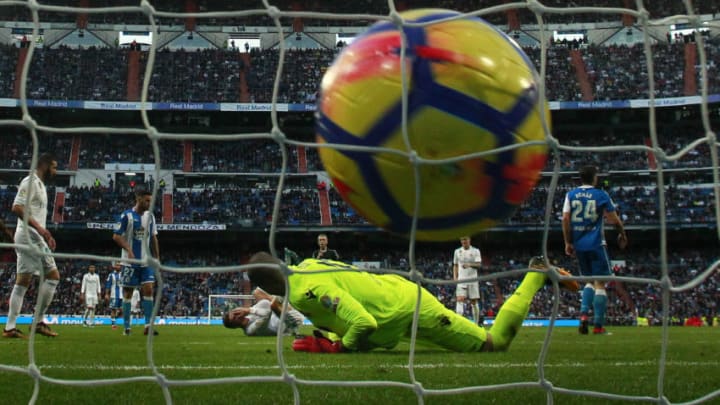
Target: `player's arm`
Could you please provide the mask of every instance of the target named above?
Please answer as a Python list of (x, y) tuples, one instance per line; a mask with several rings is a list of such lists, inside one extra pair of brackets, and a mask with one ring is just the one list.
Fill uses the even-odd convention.
[(87, 281), (87, 279), (85, 275), (84, 275), (82, 279), (81, 286), (80, 297), (80, 301), (81, 303), (84, 302), (86, 289)]
[(159, 260), (160, 258), (159, 243), (157, 235), (158, 234), (154, 215), (152, 217), (151, 244), (151, 253), (153, 257)]
[(458, 260), (457, 253), (454, 253), (453, 256), (453, 280), (458, 280)]
[(562, 223), (562, 228), (565, 247), (565, 251), (566, 255), (571, 256), (575, 254), (574, 244), (572, 239), (571, 218), (570, 204), (568, 196), (566, 195), (563, 208)]
[[(40, 236), (47, 242), (51, 250), (55, 250), (56, 246), (56, 243), (51, 233), (45, 228), (40, 225), (32, 216), (28, 216), (28, 224), (37, 231)], [(23, 221), (25, 216), (24, 202), (19, 204), (16, 197), (16, 200), (12, 207), (11, 211), (17, 216), (19, 221)]]
[(255, 335), (259, 329), (263, 328), (269, 323), (272, 311), (270, 302), (266, 300), (262, 300), (257, 303), (248, 309), (248, 314), (256, 315), (256, 319), (248, 324), (245, 330), (246, 335), (251, 336)]
[(112, 237), (116, 244), (120, 247), (127, 252), (127, 257), (131, 259), (135, 258), (132, 248), (128, 242), (123, 236), (123, 235), (127, 229), (128, 219), (126, 215), (122, 215), (119, 222), (115, 224), (115, 229)]
[(618, 245), (620, 249), (624, 249), (627, 245), (628, 241), (624, 226), (622, 219), (618, 216), (617, 211), (605, 211), (605, 218), (608, 223), (615, 225), (615, 228), (618, 233)]
[[(376, 320), (355, 298), (345, 291), (339, 288), (323, 285), (313, 289), (315, 303), (314, 307), (324, 312), (324, 317), (336, 317), (338, 321), (346, 325), (347, 329), (341, 340), (343, 348), (347, 350), (369, 350), (375, 347), (369, 342), (368, 337), (377, 330), (378, 326)], [(327, 300), (330, 300), (329, 305)]]

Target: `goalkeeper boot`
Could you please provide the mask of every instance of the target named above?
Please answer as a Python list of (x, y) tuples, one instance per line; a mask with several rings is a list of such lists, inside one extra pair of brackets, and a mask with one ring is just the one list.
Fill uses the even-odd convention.
[[(529, 268), (536, 269), (547, 270), (547, 266), (545, 264), (545, 260), (544, 256), (535, 256), (529, 261), (528, 266)], [(574, 280), (560, 280), (559, 283), (560, 287), (570, 291), (579, 291), (580, 287), (579, 283)], [(572, 276), (572, 274), (566, 270), (561, 268), (555, 267), (555, 270), (562, 276)], [(552, 281), (548, 278), (546, 282), (547, 285), (552, 285)]]
[(582, 314), (580, 318), (580, 324), (578, 330), (580, 334), (587, 335), (589, 332), (589, 324), (588, 317), (586, 314)]

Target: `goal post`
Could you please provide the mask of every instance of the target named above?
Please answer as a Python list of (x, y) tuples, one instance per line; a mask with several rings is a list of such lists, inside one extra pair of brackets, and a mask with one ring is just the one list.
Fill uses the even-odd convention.
[[(211, 326), (213, 317), (220, 318), (222, 317), (222, 309), (228, 300), (234, 300), (241, 301), (241, 304), (234, 306), (249, 306), (253, 305), (255, 300), (253, 295), (233, 294), (209, 294), (208, 299), (207, 324)], [(219, 315), (213, 315), (213, 310), (220, 311)], [(214, 300), (217, 300), (217, 304), (213, 306)]]

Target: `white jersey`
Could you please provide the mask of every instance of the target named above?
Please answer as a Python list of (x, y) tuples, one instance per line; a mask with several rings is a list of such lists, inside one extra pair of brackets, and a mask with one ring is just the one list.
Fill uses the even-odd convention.
[(474, 278), (478, 276), (477, 269), (473, 267), (464, 267), (464, 264), (469, 263), (480, 263), (482, 260), (481, 254), (479, 249), (471, 246), (467, 249), (462, 248), (464, 247), (457, 248), (454, 253), (453, 260), (453, 265), (458, 265), (458, 279), (470, 278)]
[[(37, 175), (33, 174), (24, 178), (21, 182), (14, 200), (13, 205), (23, 206), (27, 214), (35, 220), (40, 225), (44, 228), (46, 227), (47, 211), (48, 200), (45, 185)], [(17, 236), (25, 234), (26, 228), (22, 218), (18, 218), (15, 235), (18, 241)], [(35, 241), (43, 239), (33, 227), (29, 227), (31, 237)], [(30, 202), (27, 198), (31, 198)]]
[[(271, 310), (271, 302), (265, 299), (259, 301), (250, 308), (250, 313), (246, 317), (248, 324), (244, 330), (247, 336), (271, 336), (276, 335), (280, 324), (280, 318)], [(290, 309), (286, 315), (285, 323), (286, 327), (283, 333), (293, 333), (303, 324), (304, 318), (300, 312), (294, 309)]]
[(82, 281), (81, 292), (86, 297), (98, 297), (101, 292), (100, 279), (97, 273), (86, 273), (83, 277)]

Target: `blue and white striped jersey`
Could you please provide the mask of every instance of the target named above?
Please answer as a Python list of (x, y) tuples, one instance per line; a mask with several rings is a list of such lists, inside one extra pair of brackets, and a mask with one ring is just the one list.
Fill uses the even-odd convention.
[[(157, 234), (156, 224), (154, 215), (149, 210), (140, 215), (133, 209), (128, 209), (122, 213), (118, 221), (114, 227), (114, 233), (123, 236), (130, 246), (136, 259), (143, 259), (151, 257), (150, 242), (152, 236)], [(127, 259), (127, 253), (123, 248), (121, 254), (122, 259)], [(122, 261), (122, 265), (129, 266), (129, 263)], [(141, 267), (136, 264), (132, 267)]]

